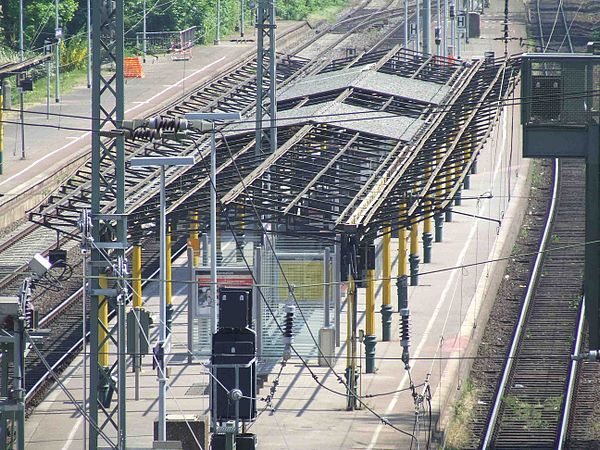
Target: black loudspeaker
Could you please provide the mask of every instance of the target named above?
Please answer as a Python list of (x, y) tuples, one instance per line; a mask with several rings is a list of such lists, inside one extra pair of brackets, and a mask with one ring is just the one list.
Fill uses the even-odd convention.
[(252, 289), (226, 288), (221, 288), (219, 291), (219, 329), (234, 328), (239, 329), (252, 328)]

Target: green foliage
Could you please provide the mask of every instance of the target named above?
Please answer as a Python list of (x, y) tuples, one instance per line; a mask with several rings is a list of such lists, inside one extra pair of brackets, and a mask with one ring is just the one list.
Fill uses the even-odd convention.
[[(55, 4), (54, 0), (23, 0), (24, 11), (23, 15), (24, 19), (24, 38), (26, 48), (35, 48), (41, 46), (45, 37), (46, 38), (54, 36), (55, 24)], [(19, 1), (15, 0), (2, 0), (2, 9), (1, 24), (4, 34), (4, 40), (6, 45), (13, 48), (18, 48), (19, 40)], [(81, 9), (80, 0), (59, 0), (59, 26), (63, 27), (65, 32), (71, 31), (68, 26), (73, 20), (78, 9)], [(85, 0), (82, 3), (85, 12), (86, 5)]]
[(87, 44), (86, 40), (80, 37), (78, 37), (66, 42), (61, 40), (60, 53), (60, 64), (63, 71), (68, 71), (86, 68), (87, 48)]
[(277, 15), (283, 19), (292, 20), (299, 20), (306, 19), (310, 13), (323, 10), (332, 6), (340, 6), (345, 4), (348, 2), (344, 0), (286, 0), (277, 4)]

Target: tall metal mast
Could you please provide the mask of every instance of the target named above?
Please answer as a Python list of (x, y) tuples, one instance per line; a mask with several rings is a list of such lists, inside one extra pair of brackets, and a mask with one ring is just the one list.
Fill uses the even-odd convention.
[[(255, 152), (257, 156), (264, 152), (263, 143), (271, 154), (277, 149), (277, 130), (276, 77), (276, 57), (275, 32), (276, 28), (275, 5), (275, 0), (259, 0), (258, 4), (257, 19), (258, 38), (257, 43), (257, 85), (256, 128), (256, 143)], [(268, 129), (263, 128), (263, 119), (268, 116), (271, 121)], [(268, 42), (268, 48), (266, 44), (266, 38)]]
[[(126, 394), (124, 297), (123, 292), (124, 256), (127, 245), (125, 207), (125, 157), (123, 136), (111, 136), (105, 130), (119, 128), (124, 117), (124, 31), (123, 26), (124, 0), (93, 0), (92, 7), (92, 193), (91, 215), (93, 244), (91, 254), (90, 307), (90, 335), (89, 450), (97, 450), (100, 435), (107, 436), (117, 448), (125, 448), (126, 430)], [(110, 326), (106, 317), (107, 300), (112, 297), (117, 297), (117, 320)], [(104, 214), (102, 209), (108, 202), (114, 202), (115, 208), (112, 214)], [(115, 67), (115, 71), (102, 71), (102, 65)], [(109, 359), (108, 354), (116, 351), (117, 358)], [(112, 352), (107, 350), (109, 345), (114, 345)]]

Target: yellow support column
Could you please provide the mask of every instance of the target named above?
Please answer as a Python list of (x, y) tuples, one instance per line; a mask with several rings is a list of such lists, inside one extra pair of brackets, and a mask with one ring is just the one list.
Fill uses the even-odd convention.
[(411, 226), (410, 233), (410, 252), (409, 256), (410, 274), (410, 285), (414, 286), (418, 285), (418, 270), (419, 266), (418, 243), (418, 223), (414, 222)]
[(172, 267), (171, 256), (172, 258), (171, 249), (171, 227), (169, 224), (167, 228), (166, 239), (166, 284), (165, 294), (166, 300), (166, 318), (167, 334), (171, 333), (172, 317), (173, 310), (172, 299)]
[(142, 280), (141, 276), (142, 254), (142, 250), (141, 243), (137, 242), (133, 244), (132, 265), (132, 279), (133, 289), (132, 296), (133, 308), (140, 308), (142, 305)]
[[(107, 338), (108, 322), (108, 299), (103, 295), (99, 295), (98, 317), (99, 321), (98, 330), (98, 340), (99, 344), (98, 355), (98, 365), (104, 368), (108, 368), (109, 364), (108, 357), (108, 342)], [(99, 280), (99, 285), (100, 289), (108, 289), (108, 279), (106, 273), (101, 273)]]
[(191, 225), (189, 239), (190, 243), (193, 253), (193, 260), (192, 262), (194, 267), (198, 267), (200, 264), (200, 244), (198, 228), (199, 228), (199, 217), (198, 213), (191, 213)]
[(382, 241), (383, 261), (383, 267), (382, 274), (383, 278), (382, 285), (382, 304), (381, 308), (382, 324), (382, 341), (386, 342), (391, 340), (391, 327), (392, 317), (391, 294), (391, 226), (387, 225), (384, 229), (384, 232)]

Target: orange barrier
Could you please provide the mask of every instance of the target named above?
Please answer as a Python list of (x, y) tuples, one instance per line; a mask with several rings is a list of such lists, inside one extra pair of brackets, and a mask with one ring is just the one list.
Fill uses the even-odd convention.
[(124, 60), (124, 78), (144, 78), (144, 74), (142, 65), (140, 59), (137, 57), (125, 57)]

